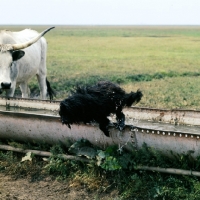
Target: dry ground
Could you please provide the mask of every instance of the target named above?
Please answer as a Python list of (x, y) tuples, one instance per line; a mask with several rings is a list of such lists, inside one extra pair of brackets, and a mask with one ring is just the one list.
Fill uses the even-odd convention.
[(10, 176), (4, 174), (0, 174), (0, 200), (55, 200), (91, 200), (101, 200), (118, 199), (117, 196), (117, 191), (113, 191), (109, 193), (99, 194), (96, 193), (98, 192), (91, 192), (84, 188), (84, 186), (80, 187), (71, 187), (70, 184), (53, 180), (49, 177), (41, 181), (31, 182), (26, 179), (19, 179), (15, 180)]

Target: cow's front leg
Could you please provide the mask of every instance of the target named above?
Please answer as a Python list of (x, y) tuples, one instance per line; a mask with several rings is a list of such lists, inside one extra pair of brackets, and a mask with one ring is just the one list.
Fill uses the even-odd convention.
[(7, 89), (6, 92), (6, 97), (13, 97), (14, 95), (15, 89), (11, 88), (13, 89)]
[(10, 89), (6, 89), (6, 97), (13, 97), (14, 95), (15, 90), (16, 86), (16, 83), (12, 83), (12, 87)]
[(27, 84), (28, 83), (20, 83), (19, 87), (20, 87), (22, 94), (22, 98), (29, 98), (30, 96), (30, 90)]

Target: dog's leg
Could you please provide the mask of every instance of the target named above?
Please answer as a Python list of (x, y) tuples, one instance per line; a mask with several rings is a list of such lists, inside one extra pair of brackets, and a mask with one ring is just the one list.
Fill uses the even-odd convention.
[(102, 130), (107, 137), (110, 137), (108, 128), (110, 121), (107, 117), (104, 118), (99, 121), (99, 126), (100, 130)]
[(117, 127), (120, 131), (124, 129), (125, 125), (125, 116), (121, 110), (116, 112)]

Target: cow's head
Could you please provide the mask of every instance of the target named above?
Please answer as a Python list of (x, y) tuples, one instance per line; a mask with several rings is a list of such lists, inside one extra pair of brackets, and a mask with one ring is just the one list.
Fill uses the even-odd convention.
[(13, 64), (13, 62), (18, 60), (24, 56), (25, 54), (25, 52), (21, 50), (16, 50), (18, 51), (9, 51), (1, 52), (0, 55), (0, 89), (9, 89), (11, 88), (11, 84), (12, 74), (11, 68)]
[(16, 69), (10, 67), (14, 64), (14, 63), (25, 55), (25, 52), (22, 50), (20, 49), (24, 49), (30, 46), (39, 40), (43, 35), (55, 27), (52, 27), (42, 32), (36, 37), (27, 42), (23, 43), (15, 44), (0, 44), (0, 90), (3, 89), (10, 89), (12, 86), (12, 75), (16, 73), (13, 72), (11, 71)]

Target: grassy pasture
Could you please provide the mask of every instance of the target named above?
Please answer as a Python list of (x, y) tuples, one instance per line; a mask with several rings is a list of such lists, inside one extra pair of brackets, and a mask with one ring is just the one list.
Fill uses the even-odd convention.
[[(150, 26), (58, 26), (44, 36), (48, 42), (47, 66), (48, 70), (48, 77), (54, 89), (58, 92), (57, 99), (61, 99), (66, 97), (70, 89), (77, 84), (92, 84), (99, 80), (109, 80), (121, 84), (126, 90), (137, 90), (139, 87), (144, 93), (144, 97), (139, 106), (170, 108), (193, 108), (198, 109), (200, 106), (198, 102), (199, 98), (198, 91), (200, 91), (199, 81), (200, 69), (200, 59), (199, 55), (200, 49), (200, 27), (196, 26), (162, 26), (158, 27)], [(20, 30), (28, 27), (20, 26), (12, 26), (8, 27), (1, 27), (11, 30)], [(40, 31), (44, 30), (47, 26), (30, 26), (30, 28)], [(36, 79), (31, 81), (31, 89), (34, 91), (37, 87)]]
[(48, 58), (48, 70), (49, 76), (57, 90), (61, 89), (67, 92), (72, 86), (78, 83), (87, 84), (96, 82), (97, 80), (106, 79), (119, 83), (128, 90), (135, 90), (139, 87), (144, 93), (144, 98), (140, 104), (141, 106), (174, 108), (199, 108), (199, 97), (198, 93), (199, 89), (200, 61), (199, 55), (200, 49), (200, 27), (128, 27), (117, 27), (58, 27), (46, 36), (49, 43)]

